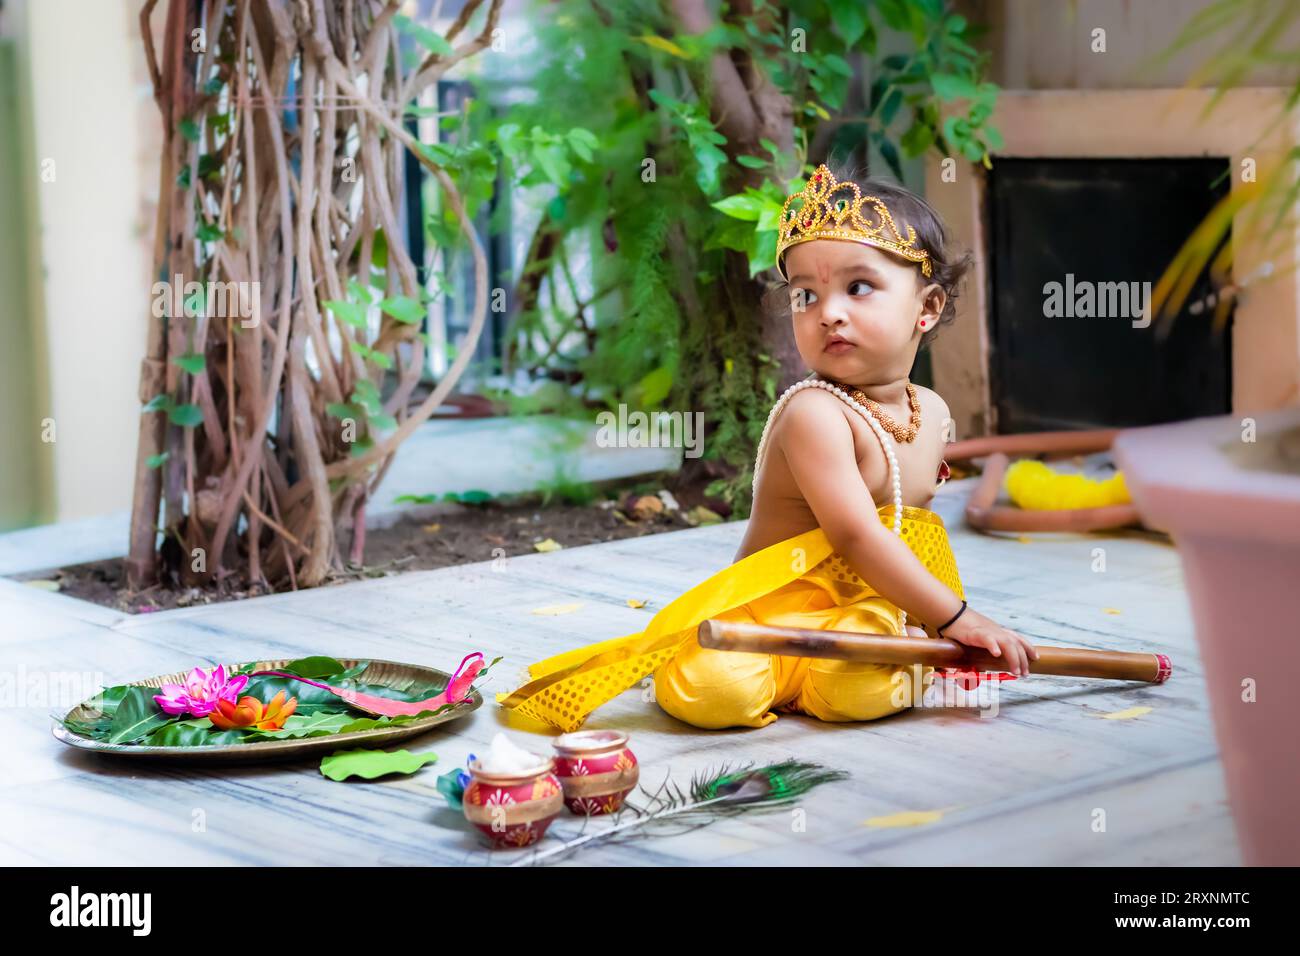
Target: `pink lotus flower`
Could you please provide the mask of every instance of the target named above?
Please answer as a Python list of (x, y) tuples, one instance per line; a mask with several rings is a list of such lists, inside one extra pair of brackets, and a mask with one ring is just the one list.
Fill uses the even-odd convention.
[(204, 717), (210, 715), (216, 708), (219, 701), (223, 700), (235, 703), (239, 694), (245, 687), (248, 681), (247, 674), (228, 678), (222, 665), (208, 673), (197, 667), (188, 675), (185, 684), (163, 684), (160, 689), (162, 693), (154, 696), (155, 701), (164, 712), (176, 715), (188, 713), (194, 717)]

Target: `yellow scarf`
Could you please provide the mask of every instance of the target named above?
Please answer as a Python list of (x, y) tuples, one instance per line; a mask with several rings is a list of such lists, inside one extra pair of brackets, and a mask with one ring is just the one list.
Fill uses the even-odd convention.
[[(591, 712), (637, 683), (673, 657), (684, 642), (695, 638), (699, 624), (797, 579), (833, 555), (833, 549), (820, 527), (760, 550), (727, 567), (672, 601), (655, 615), (643, 631), (569, 651), (529, 666), (530, 681), (511, 693), (497, 694), (498, 703), (567, 732), (577, 730)], [(942, 518), (928, 509), (904, 506), (901, 537), (933, 575), (964, 597)], [(881, 522), (892, 529), (893, 505), (877, 508)]]

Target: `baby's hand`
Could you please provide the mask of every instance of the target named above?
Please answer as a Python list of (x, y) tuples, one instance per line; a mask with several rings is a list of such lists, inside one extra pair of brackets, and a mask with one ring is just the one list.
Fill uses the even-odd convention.
[(968, 607), (958, 620), (944, 630), (943, 636), (965, 645), (984, 649), (994, 656), (1004, 658), (1008, 671), (1018, 676), (1029, 674), (1029, 662), (1038, 659), (1039, 654), (1029, 640)]

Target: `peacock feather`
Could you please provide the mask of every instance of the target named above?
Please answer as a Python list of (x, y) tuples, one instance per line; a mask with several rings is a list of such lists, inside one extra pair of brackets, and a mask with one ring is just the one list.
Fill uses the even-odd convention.
[(537, 850), (512, 865), (531, 865), (551, 861), (588, 847), (624, 842), (654, 835), (674, 835), (703, 827), (721, 818), (748, 813), (774, 810), (791, 805), (818, 785), (849, 777), (846, 772), (794, 760), (754, 768), (751, 764), (738, 768), (724, 766), (694, 775), (685, 791), (668, 777), (654, 792), (639, 787), (640, 805), (626, 798), (622, 809), (612, 817), (612, 826), (580, 834), (557, 845)]

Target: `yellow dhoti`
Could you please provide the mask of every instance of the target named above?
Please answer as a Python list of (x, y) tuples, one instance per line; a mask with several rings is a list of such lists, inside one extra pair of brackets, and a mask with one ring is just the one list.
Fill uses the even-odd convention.
[[(713, 618), (827, 630), (903, 634), (900, 610), (865, 583), (831, 547), (820, 527), (765, 548), (729, 566), (671, 602), (656, 615), (644, 631), (570, 651), (530, 666), (530, 681), (512, 693), (497, 695), (500, 703), (567, 732), (578, 729), (592, 711), (653, 673), (656, 698), (665, 712), (701, 728), (761, 727), (777, 719), (776, 710), (803, 713), (828, 721), (871, 720), (910, 707), (914, 688), (898, 677), (906, 667), (712, 650), (700, 647), (695, 630), (702, 621)], [(928, 509), (904, 507), (901, 538), (936, 577), (964, 597), (942, 519)], [(893, 505), (877, 509), (882, 523), (892, 528)]]

